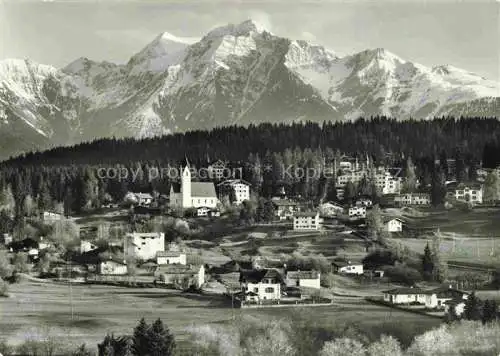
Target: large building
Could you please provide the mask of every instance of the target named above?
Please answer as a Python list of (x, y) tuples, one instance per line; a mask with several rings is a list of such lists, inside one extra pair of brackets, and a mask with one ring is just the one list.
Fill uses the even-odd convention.
[(157, 253), (165, 250), (165, 237), (164, 233), (130, 233), (126, 235), (127, 249), (126, 249), (128, 256), (133, 257), (139, 260), (145, 260), (156, 259)]
[(281, 300), (281, 284), (283, 283), (283, 279), (279, 272), (273, 269), (263, 269), (261, 270), (257, 270), (241, 271), (239, 281), (241, 286), (242, 292), (244, 292), (246, 297), (245, 300), (250, 301), (261, 302), (267, 300)]
[(293, 217), (293, 230), (319, 230), (321, 221), (320, 220), (319, 212), (318, 211), (314, 212), (300, 212), (296, 213)]
[(481, 184), (472, 183), (474, 184), (460, 184), (455, 188), (454, 193), (455, 198), (459, 201), (474, 204), (483, 204), (483, 190)]
[(239, 206), (242, 202), (250, 199), (250, 184), (244, 180), (238, 179), (228, 180), (223, 182), (219, 184), (220, 189), (228, 193), (232, 193), (234, 196), (234, 203)]
[(430, 205), (431, 201), (431, 199), (430, 194), (426, 193), (407, 193), (398, 195), (394, 198), (394, 202), (398, 204), (399, 205), (403, 206), (422, 205), (420, 206)]
[(203, 207), (214, 208), (218, 205), (218, 200), (213, 182), (191, 182), (191, 171), (188, 163), (183, 170), (181, 180), (180, 186), (171, 185), (170, 196), (170, 206), (173, 208), (178, 208), (183, 209)]

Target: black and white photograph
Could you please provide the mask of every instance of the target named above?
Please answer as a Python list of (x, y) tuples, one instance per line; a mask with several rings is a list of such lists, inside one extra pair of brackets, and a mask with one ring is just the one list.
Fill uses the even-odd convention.
[(0, 356), (500, 356), (500, 1), (493, 0), (0, 0)]

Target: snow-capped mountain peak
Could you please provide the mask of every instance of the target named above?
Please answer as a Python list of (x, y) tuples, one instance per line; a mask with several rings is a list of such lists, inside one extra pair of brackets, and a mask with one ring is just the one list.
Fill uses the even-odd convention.
[(285, 38), (272, 34), (256, 21), (249, 20), (238, 24), (231, 24), (214, 29), (200, 39), (178, 37), (167, 32), (158, 35), (124, 65), (93, 61), (83, 56), (60, 70), (26, 60), (0, 60), (0, 142), (9, 142), (10, 152), (0, 152), (0, 156), (35, 149), (109, 136), (147, 136), (196, 129), (206, 129), (236, 123), (244, 125), (252, 123), (339, 120), (352, 120), (362, 116), (386, 115), (403, 120), (408, 118), (423, 119), (446, 115), (465, 116), (500, 116), (500, 83), (449, 65), (429, 67), (404, 59), (382, 48), (371, 49), (343, 57), (323, 46), (306, 41)]
[(220, 37), (229, 36), (237, 37), (242, 36), (248, 36), (254, 33), (261, 33), (266, 32), (271, 33), (265, 26), (260, 23), (250, 19), (243, 22), (239, 24), (230, 24), (218, 27), (212, 30), (208, 33), (206, 37), (211, 39)]

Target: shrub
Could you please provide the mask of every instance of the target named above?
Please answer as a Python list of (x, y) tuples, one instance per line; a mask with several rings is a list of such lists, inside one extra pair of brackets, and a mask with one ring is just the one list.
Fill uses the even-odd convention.
[(405, 265), (397, 265), (395, 266), (387, 266), (384, 268), (385, 274), (392, 282), (397, 283), (405, 284), (411, 286), (418, 282), (422, 281), (423, 277), (419, 271), (413, 268), (409, 267)]
[(325, 343), (320, 353), (320, 356), (365, 356), (366, 352), (365, 347), (359, 341), (348, 338), (341, 338), (331, 341)]

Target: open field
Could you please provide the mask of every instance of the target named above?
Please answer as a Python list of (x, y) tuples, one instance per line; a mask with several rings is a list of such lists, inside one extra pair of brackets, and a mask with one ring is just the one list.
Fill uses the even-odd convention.
[(411, 226), (425, 229), (430, 228), (439, 229), (445, 233), (453, 233), (459, 236), (466, 237), (495, 237), (500, 238), (500, 208), (493, 208), (477, 207), (470, 211), (448, 210), (440, 210), (424, 209), (425, 216), (421, 217), (417, 217), (407, 218)]
[[(138, 320), (143, 317), (150, 321), (154, 318), (161, 318), (173, 331), (180, 340), (185, 339), (187, 335), (185, 328), (195, 324), (225, 323), (231, 319), (233, 314), (226, 300), (216, 296), (187, 295), (174, 291), (155, 289), (126, 288), (98, 285), (72, 285), (74, 321), (71, 321), (70, 292), (67, 285), (24, 281), (20, 284), (10, 286), (11, 298), (0, 299), (0, 335), (11, 343), (18, 343), (30, 335), (47, 333), (63, 337), (71, 344), (77, 345), (83, 343), (93, 346), (102, 339), (107, 332), (118, 334), (130, 333)], [(439, 320), (373, 305), (357, 298), (336, 298), (334, 305), (307, 309), (307, 314), (313, 316), (317, 324), (326, 327), (340, 323), (370, 328), (384, 321), (405, 322), (418, 325), (419, 330), (425, 330), (438, 324)], [(264, 320), (292, 315), (298, 308), (279, 308), (273, 309), (234, 310), (234, 316), (247, 315)]]
[[(465, 238), (449, 239), (443, 238), (441, 244), (441, 252), (445, 260), (450, 261), (469, 262), (479, 264), (496, 265), (500, 266), (500, 239), (486, 238)], [(413, 251), (422, 254), (427, 243), (431, 245), (432, 241), (430, 238), (428, 239), (400, 238), (402, 239), (393, 239), (394, 242), (399, 242)]]

